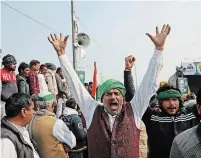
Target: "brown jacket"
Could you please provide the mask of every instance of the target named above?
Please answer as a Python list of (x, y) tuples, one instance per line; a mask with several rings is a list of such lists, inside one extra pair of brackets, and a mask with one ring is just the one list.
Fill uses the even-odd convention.
[(62, 144), (58, 141), (56, 137), (53, 136), (53, 126), (57, 119), (56, 117), (50, 116), (37, 116), (37, 114), (33, 120), (31, 128), (32, 128), (32, 136), (38, 147), (38, 151), (40, 158), (68, 158), (68, 156), (65, 152)]

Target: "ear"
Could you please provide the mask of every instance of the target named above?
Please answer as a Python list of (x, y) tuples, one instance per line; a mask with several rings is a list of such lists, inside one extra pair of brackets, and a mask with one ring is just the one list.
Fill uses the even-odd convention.
[(23, 108), (21, 110), (21, 115), (24, 117), (26, 117), (26, 110), (27, 109)]

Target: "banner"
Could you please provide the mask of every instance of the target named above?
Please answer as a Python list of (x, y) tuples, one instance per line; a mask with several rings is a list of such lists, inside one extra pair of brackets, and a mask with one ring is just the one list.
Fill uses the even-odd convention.
[(189, 91), (188, 84), (188, 79), (186, 78), (178, 78), (178, 87), (183, 95), (186, 94), (188, 94), (188, 89)]
[(188, 63), (184, 63), (182, 64), (184, 71), (183, 69), (183, 74), (186, 75), (201, 75), (201, 62), (189, 62)]
[(77, 71), (77, 74), (80, 80), (84, 85), (85, 82), (85, 71)]

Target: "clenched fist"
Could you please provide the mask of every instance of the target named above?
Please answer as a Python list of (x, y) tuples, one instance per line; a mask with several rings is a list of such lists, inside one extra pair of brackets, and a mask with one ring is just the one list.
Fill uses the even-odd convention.
[(125, 70), (131, 71), (129, 70), (131, 70), (133, 66), (135, 61), (135, 57), (134, 57), (131, 55), (125, 58)]

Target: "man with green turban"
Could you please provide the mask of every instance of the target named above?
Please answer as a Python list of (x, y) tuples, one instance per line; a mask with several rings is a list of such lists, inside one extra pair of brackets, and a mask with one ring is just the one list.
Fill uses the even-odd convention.
[[(123, 84), (115, 80), (106, 80), (99, 88), (98, 93), (102, 103), (95, 101), (89, 94), (84, 86), (80, 81), (65, 53), (65, 49), (68, 37), (67, 35), (64, 39), (61, 34), (59, 39), (57, 35), (51, 35), (48, 39), (58, 54), (60, 63), (67, 81), (72, 95), (75, 99), (84, 115), (86, 120), (87, 128), (89, 158), (139, 158), (139, 139), (141, 119), (148, 105), (150, 99), (157, 87), (157, 81), (162, 65), (162, 52), (166, 38), (170, 31), (170, 25), (164, 25), (160, 33), (157, 27), (156, 30), (156, 36), (147, 34), (153, 42), (155, 46), (155, 52), (149, 64), (148, 69), (138, 89), (136, 90), (135, 95), (130, 102), (124, 103), (125, 88)], [(128, 56), (125, 61), (126, 72), (132, 69), (135, 59), (133, 56)]]
[[(179, 134), (184, 131), (197, 125), (200, 121), (200, 110), (198, 111), (196, 103), (190, 107), (185, 107), (181, 99), (182, 94), (181, 94), (180, 90), (170, 85), (166, 84), (158, 88), (157, 95), (157, 99), (159, 104), (159, 108), (155, 109), (148, 107), (145, 113), (142, 118), (143, 121), (146, 126), (147, 133), (148, 137), (149, 151), (148, 158), (169, 158), (170, 154), (171, 146), (174, 138)], [(128, 79), (132, 78), (131, 72), (130, 74), (124, 74), (124, 78), (130, 86), (125, 85), (127, 93), (131, 91), (132, 84), (128, 82), (132, 81)], [(178, 144), (174, 145), (174, 147)]]

